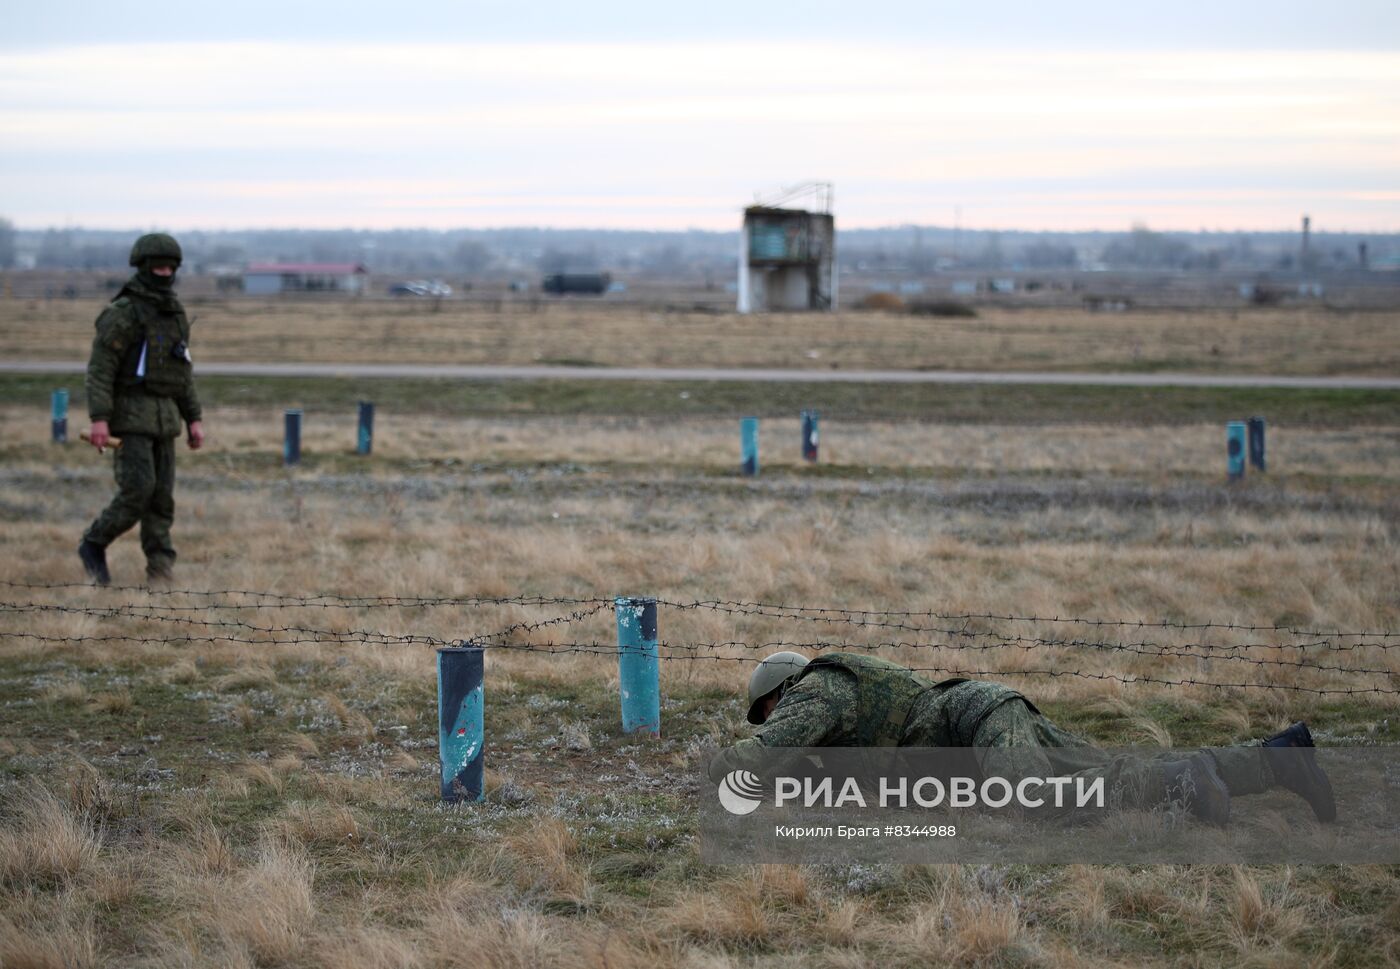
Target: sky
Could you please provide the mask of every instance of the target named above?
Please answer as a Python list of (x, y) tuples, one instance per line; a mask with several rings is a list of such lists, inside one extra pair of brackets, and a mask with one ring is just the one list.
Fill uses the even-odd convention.
[(813, 2), (797, 6), (721, 0), (692, 5), (657, 2), (342, 2), (146, 3), (0, 0), (0, 215), (25, 228), (480, 228), (529, 225), (582, 228), (733, 229), (745, 204), (796, 183), (832, 182), (839, 227), (915, 224), (1012, 229), (1292, 230), (1305, 212), (1318, 230), (1400, 232), (1400, 4), (1393, 0), (1106, 2)]

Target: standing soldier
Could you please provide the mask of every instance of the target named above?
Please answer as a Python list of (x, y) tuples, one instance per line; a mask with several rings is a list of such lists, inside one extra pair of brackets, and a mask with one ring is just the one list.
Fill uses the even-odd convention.
[(1336, 807), (1329, 778), (1316, 762), (1309, 728), (1300, 722), (1269, 738), (1223, 747), (1204, 748), (1193, 754), (1143, 759), (1107, 753), (1050, 721), (1017, 691), (993, 682), (958, 678), (934, 682), (892, 662), (859, 654), (829, 653), (810, 661), (799, 653), (785, 651), (767, 655), (750, 676), (748, 722), (760, 726), (756, 736), (721, 751), (710, 764), (710, 777), (717, 782), (733, 769), (762, 770), (766, 753), (774, 748), (813, 747), (977, 747), (979, 758), (997, 754), (996, 762), (1026, 776), (1081, 776), (1115, 781), (1132, 793), (1138, 807), (1148, 808), (1167, 800), (1182, 799), (1196, 816), (1220, 826), (1228, 821), (1231, 797), (1282, 787), (1306, 799), (1320, 822), (1335, 821)]
[(86, 390), (91, 426), (88, 439), (100, 450), (118, 438), (114, 461), (118, 494), (86, 531), (77, 550), (87, 573), (99, 586), (111, 582), (104, 550), (120, 535), (139, 522), (148, 585), (170, 585), (176, 553), (169, 536), (174, 514), (175, 442), (185, 424), (190, 448), (197, 451), (204, 442), (200, 405), (194, 388), (190, 350), (190, 324), (173, 290), (175, 274), (182, 261), (181, 247), (169, 234), (157, 233), (140, 236), (131, 250), (129, 263), (138, 270), (96, 320), (96, 331), (86, 375)]

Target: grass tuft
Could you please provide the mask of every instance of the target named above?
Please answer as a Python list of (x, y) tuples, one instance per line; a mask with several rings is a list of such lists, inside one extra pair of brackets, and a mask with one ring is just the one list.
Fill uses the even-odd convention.
[(228, 886), (229, 898), (207, 898), (206, 918), (211, 932), (231, 949), (246, 949), (260, 965), (293, 965), (304, 952), (315, 914), (313, 890), (313, 866), (303, 851), (267, 842), (261, 849), (253, 865), (239, 873)]
[(67, 914), (57, 919), (45, 917), (16, 917), (7, 913), (0, 913), (0, 965), (8, 969), (100, 969), (111, 964), (104, 956), (99, 945), (98, 934), (92, 918)]
[(4, 809), (13, 821), (0, 831), (0, 880), (13, 884), (29, 883), (42, 885), (67, 882), (94, 866), (102, 849), (102, 836), (92, 828), (90, 815), (73, 810), (45, 789), (32, 787), (10, 795)]
[(41, 697), (45, 702), (61, 706), (72, 706), (85, 702), (89, 696), (87, 689), (81, 682), (74, 680), (68, 680), (48, 687), (42, 692)]
[(276, 688), (278, 681), (276, 673), (268, 666), (254, 665), (240, 668), (215, 678), (213, 682), (214, 688), (220, 692), (259, 689), (266, 690)]
[(346, 806), (312, 805), (301, 802), (292, 802), (278, 817), (266, 823), (264, 829), (268, 835), (279, 843), (292, 847), (301, 847), (331, 850), (357, 849), (363, 846), (369, 831), (352, 810)]

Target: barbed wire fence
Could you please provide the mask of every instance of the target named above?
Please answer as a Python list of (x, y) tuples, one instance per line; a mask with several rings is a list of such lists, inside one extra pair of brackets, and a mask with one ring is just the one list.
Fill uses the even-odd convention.
[[(1400, 663), (1390, 664), (1391, 651), (1400, 647), (1400, 631), (1307, 628), (1297, 624), (1263, 624), (926, 611), (888, 611), (715, 599), (689, 601), (658, 598), (655, 605), (667, 613), (707, 613), (739, 623), (756, 620), (813, 634), (724, 639), (659, 639), (659, 655), (666, 661), (752, 664), (775, 649), (896, 655), (911, 671), (938, 676), (1067, 679), (1162, 687), (1279, 692), (1327, 697), (1400, 695)], [(99, 591), (84, 583), (35, 583), (0, 580), (9, 597), (0, 601), (0, 640), (62, 645), (107, 644), (221, 645), (254, 647), (362, 645), (385, 648), (478, 646), (484, 649), (549, 656), (619, 656), (620, 644), (580, 634), (589, 621), (610, 614), (618, 600), (599, 596), (428, 596), (315, 594), (295, 595), (252, 590), (149, 590), (143, 587), (110, 587)], [(532, 610), (543, 614), (457, 638), (320, 624), (258, 621), (275, 610), (396, 612), (400, 623), (417, 622), (431, 610), (451, 610), (485, 624), (485, 611)], [(68, 617), (114, 625), (96, 632), (66, 632), (45, 628), (44, 618)], [(1167, 671), (1091, 668), (1106, 659), (1112, 662), (1163, 661)], [(1043, 660), (1036, 665), (1021, 665), (1031, 655)], [(999, 665), (996, 660), (1015, 655), (1016, 661)]]

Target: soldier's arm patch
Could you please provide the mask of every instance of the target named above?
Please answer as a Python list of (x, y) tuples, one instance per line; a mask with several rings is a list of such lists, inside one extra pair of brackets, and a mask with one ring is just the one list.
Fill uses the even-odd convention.
[(131, 327), (130, 301), (126, 298), (122, 297), (108, 305), (99, 316), (95, 324), (100, 340), (107, 346), (120, 354), (130, 343), (131, 335), (130, 331)]

